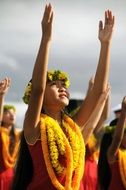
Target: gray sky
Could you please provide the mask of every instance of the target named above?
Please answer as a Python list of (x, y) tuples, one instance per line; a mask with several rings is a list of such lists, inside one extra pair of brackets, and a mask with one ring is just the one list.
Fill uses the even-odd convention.
[(100, 19), (104, 20), (104, 11), (108, 9), (112, 10), (116, 18), (116, 22), (111, 51), (111, 56), (110, 79), (112, 94), (112, 106), (118, 104), (126, 93), (126, 87), (124, 78), (126, 70), (126, 48), (124, 48), (126, 43), (126, 0), (108, 0), (104, 1), (98, 0), (57, 0), (44, 1), (36, 0), (0, 0), (0, 70), (1, 68), (0, 79), (8, 76), (12, 78), (12, 84), (6, 99), (8, 101), (22, 101), (22, 95), (26, 84), (31, 77), (33, 67), (39, 46), (39, 44), (41, 37), (41, 21), (45, 4), (49, 2), (52, 4), (54, 11), (54, 16), (53, 37), (50, 56), (49, 65), (49, 69), (61, 69), (69, 73), (71, 84), (70, 90), (72, 98), (82, 98), (85, 94), (90, 76), (95, 73), (95, 71), (98, 61), (100, 46), (98, 39), (98, 23)]

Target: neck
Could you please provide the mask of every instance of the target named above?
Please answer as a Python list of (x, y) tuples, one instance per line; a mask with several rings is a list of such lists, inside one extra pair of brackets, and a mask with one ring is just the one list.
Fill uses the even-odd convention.
[(62, 119), (61, 120), (62, 114), (61, 110), (50, 110), (49, 108), (49, 110), (46, 108), (44, 108), (44, 113), (56, 120), (59, 122), (57, 123), (61, 123), (61, 121)]
[(11, 130), (12, 126), (13, 125), (7, 125), (3, 124), (2, 127), (5, 128), (9, 131)]

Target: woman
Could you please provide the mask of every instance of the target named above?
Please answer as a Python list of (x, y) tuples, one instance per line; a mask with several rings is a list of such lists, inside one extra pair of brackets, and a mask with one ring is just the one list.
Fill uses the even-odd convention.
[[(86, 148), (85, 161), (85, 168), (84, 172), (83, 181), (84, 190), (98, 190), (98, 165), (99, 151), (101, 138), (104, 131), (104, 128), (105, 122), (107, 119), (109, 115), (109, 97), (108, 97), (99, 121), (93, 132), (93, 133), (90, 137), (85, 147)], [(91, 91), (94, 84), (94, 78), (92, 77), (89, 82), (88, 90), (87, 91), (87, 96), (90, 91)]]
[[(50, 4), (45, 7), (42, 23), (42, 37), (39, 50), (33, 72), (32, 77), (32, 81), (29, 85), (24, 99), (27, 100), (26, 95), (28, 98), (28, 107), (24, 121), (24, 133), (22, 137), (22, 141), (19, 158), (17, 165), (15, 179), (13, 185), (13, 189), (24, 189), (31, 190), (40, 189), (53, 190), (58, 189), (70, 190), (74, 189), (78, 190), (83, 188), (81, 181), (83, 175), (84, 161), (84, 142), (78, 125), (83, 129), (85, 136), (85, 142), (87, 141), (102, 112), (108, 94), (107, 85), (108, 81), (109, 59), (110, 44), (114, 22), (114, 18), (110, 11), (106, 12), (106, 23), (104, 29), (100, 21), (99, 38), (101, 42), (101, 51), (100, 58), (95, 78), (94, 87), (89, 95), (85, 100), (75, 116), (74, 116), (73, 120), (66, 115), (63, 110), (69, 104), (69, 96), (68, 87), (69, 81), (67, 77), (63, 72), (59, 71), (47, 72), (48, 64), (48, 59), (52, 33), (53, 12)], [(94, 119), (94, 112), (98, 111)], [(25, 172), (26, 167), (28, 168), (27, 173)], [(31, 93), (29, 92), (31, 88)]]
[(122, 109), (120, 117), (117, 123), (115, 123), (115, 126), (111, 126), (107, 127), (101, 143), (99, 159), (98, 166), (99, 186), (99, 189), (102, 190), (125, 190), (126, 188), (126, 141), (126, 127), (125, 129), (126, 121), (126, 98), (125, 96), (122, 102)]
[(19, 133), (17, 133), (14, 127), (15, 121), (15, 117), (16, 111), (14, 106), (10, 105), (5, 105), (3, 106), (4, 99), (9, 87), (10, 87), (10, 79), (8, 78), (6, 78), (0, 82), (0, 118), (1, 122), (0, 131), (0, 189), (3, 190), (10, 190), (11, 187), (14, 174), (14, 168), (16, 160), (17, 153), (19, 141)]

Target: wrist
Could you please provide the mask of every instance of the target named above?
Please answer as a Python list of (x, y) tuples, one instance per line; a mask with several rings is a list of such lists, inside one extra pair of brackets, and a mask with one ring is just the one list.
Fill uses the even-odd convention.
[(100, 41), (102, 47), (103, 46), (110, 46), (111, 45), (111, 41)]
[(51, 42), (51, 36), (50, 38), (42, 36), (41, 43), (46, 44), (47, 44)]
[(5, 96), (5, 92), (0, 92), (0, 97), (4, 97)]

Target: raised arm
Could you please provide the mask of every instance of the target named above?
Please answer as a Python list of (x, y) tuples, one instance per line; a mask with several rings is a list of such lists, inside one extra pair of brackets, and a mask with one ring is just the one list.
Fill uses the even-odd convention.
[(24, 128), (25, 136), (37, 136), (39, 132), (37, 128), (36, 127), (39, 121), (42, 107), (44, 94), (45, 90), (46, 82), (47, 71), (49, 54), (50, 45), (52, 33), (52, 27), (53, 13), (51, 5), (49, 4), (50, 5), (46, 5), (42, 21), (42, 36), (38, 53), (34, 67), (32, 77), (32, 90), (29, 102), (28, 107), (25, 118), (24, 123)]
[(3, 115), (3, 105), (5, 96), (8, 91), (8, 90), (10, 86), (11, 81), (9, 77), (8, 79), (7, 77), (1, 81), (0, 82), (0, 126), (1, 124), (1, 123)]
[(108, 97), (109, 91), (109, 86), (104, 93), (102, 93), (97, 103), (95, 108), (92, 113), (90, 117), (83, 127), (81, 128), (85, 143), (85, 144), (87, 143), (90, 136), (94, 130), (98, 123), (101, 117), (101, 115), (103, 111), (106, 101)]
[(77, 123), (81, 126), (85, 125), (84, 124), (89, 118), (94, 109), (99, 98), (102, 92), (105, 90), (108, 83), (109, 78), (109, 74), (110, 56), (110, 48), (112, 35), (113, 31), (114, 23), (114, 16), (113, 16), (111, 11), (106, 11), (105, 14), (105, 20), (104, 27), (102, 21), (99, 22), (99, 39), (101, 44), (100, 55), (98, 64), (94, 80), (94, 84), (92, 89), (88, 96), (86, 96), (86, 97), (80, 108), (80, 109), (77, 113), (74, 118)]
[(89, 81), (88, 86), (87, 92), (86, 96), (88, 96), (91, 92), (93, 88), (94, 82), (94, 76), (92, 76)]
[(117, 160), (116, 159), (117, 153), (119, 148), (121, 144), (124, 133), (125, 124), (126, 118), (126, 95), (123, 99), (122, 103), (122, 107), (121, 114), (119, 119), (114, 133), (112, 142), (109, 148), (107, 153), (107, 157), (109, 162)]
[(95, 137), (96, 136), (102, 131), (103, 132), (104, 132), (104, 128), (105, 122), (108, 118), (109, 117), (109, 113), (110, 99), (110, 93), (106, 101), (102, 114), (97, 126), (96, 127), (94, 130)]

